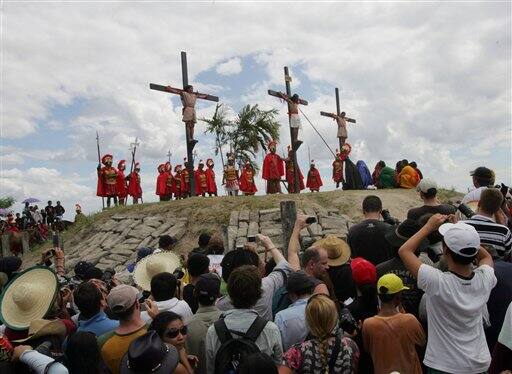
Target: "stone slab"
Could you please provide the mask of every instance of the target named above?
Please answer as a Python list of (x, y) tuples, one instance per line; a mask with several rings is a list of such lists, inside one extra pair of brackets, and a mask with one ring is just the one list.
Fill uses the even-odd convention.
[(243, 210), (239, 212), (238, 220), (240, 221), (247, 222), (249, 221), (250, 211), (248, 210)]
[(234, 211), (230, 213), (229, 226), (238, 226), (238, 221), (239, 213), (238, 211)]

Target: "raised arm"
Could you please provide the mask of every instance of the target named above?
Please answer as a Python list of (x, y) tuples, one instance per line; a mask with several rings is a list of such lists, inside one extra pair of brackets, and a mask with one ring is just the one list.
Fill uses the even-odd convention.
[(166, 87), (166, 88), (168, 92), (180, 95), (182, 95), (180, 94), (184, 91), (181, 89), (176, 88), (169, 86)]
[(427, 238), (429, 234), (437, 230), (446, 220), (450, 216), (435, 213), (421, 229), (401, 246), (398, 253), (404, 264), (412, 275), (417, 278), (419, 269), (422, 263), (415, 253), (423, 240)]
[(285, 259), (282, 253), (276, 247), (269, 237), (264, 235), (258, 234), (257, 236), (258, 240), (265, 249), (265, 250), (270, 252), (277, 266), (281, 261)]
[(306, 217), (302, 215), (298, 215), (292, 232), (288, 246), (288, 261), (292, 268), (297, 271), (301, 269), (300, 261), (298, 253), (300, 249), (300, 234), (301, 230), (307, 227), (306, 221)]
[(478, 266), (485, 265), (489, 265), (487, 266), (493, 267), (493, 261), (491, 256), (482, 246), (481, 248), (480, 246), (479, 251), (477, 254), (477, 260)]

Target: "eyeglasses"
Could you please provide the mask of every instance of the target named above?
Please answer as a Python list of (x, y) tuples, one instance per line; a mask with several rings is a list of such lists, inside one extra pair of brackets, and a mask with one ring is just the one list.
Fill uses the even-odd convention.
[(187, 326), (184, 326), (180, 329), (169, 329), (165, 331), (164, 336), (171, 339), (175, 338), (180, 334), (184, 336), (184, 335), (188, 335), (187, 334), (188, 329)]

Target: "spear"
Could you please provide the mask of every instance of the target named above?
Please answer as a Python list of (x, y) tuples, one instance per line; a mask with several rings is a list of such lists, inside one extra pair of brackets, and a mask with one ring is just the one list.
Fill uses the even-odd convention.
[(171, 164), (171, 160), (172, 154), (169, 148), (167, 155), (169, 164), (170, 162)]
[[(96, 133), (97, 150), (98, 160), (98, 165), (102, 164), (101, 163), (100, 150), (99, 139), (99, 135), (97, 131)], [(102, 208), (105, 209), (105, 203), (103, 195), (102, 198)]]
[(138, 137), (136, 137), (135, 142), (130, 144), (130, 148), (132, 152), (132, 158), (130, 170), (130, 176), (133, 171), (135, 158), (135, 155), (137, 147), (140, 143), (138, 141)]

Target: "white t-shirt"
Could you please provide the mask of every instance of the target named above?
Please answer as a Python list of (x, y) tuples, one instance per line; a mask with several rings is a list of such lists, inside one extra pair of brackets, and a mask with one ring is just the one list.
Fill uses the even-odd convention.
[(508, 348), (508, 349), (512, 350), (512, 303), (510, 303), (506, 312), (504, 320), (501, 331), (498, 338), (498, 342), (502, 344)]
[(425, 292), (428, 326), (428, 340), (424, 363), (428, 367), (442, 371), (457, 374), (469, 374), (486, 372), (489, 367), (491, 359), (484, 334), (483, 321), (483, 312), (492, 289), (497, 283), (493, 268), (487, 265), (483, 265), (475, 269), (471, 279), (464, 279), (450, 272), (444, 272), (422, 263), (419, 270), (417, 282), (419, 288)]
[[(193, 314), (189, 306), (186, 302), (182, 300), (178, 300), (177, 298), (173, 298), (169, 300), (159, 301), (155, 302), (159, 312), (167, 311), (171, 311), (181, 316), (183, 320), (184, 324), (188, 324), (189, 320), (192, 318)], [(141, 314), (141, 319), (148, 323), (150, 323), (152, 320), (148, 313), (144, 310)]]
[(483, 187), (479, 187), (467, 193), (462, 200), (462, 203), (466, 204), (472, 202), (478, 202), (480, 199), (481, 194), (483, 190), (487, 189), (489, 187), (484, 186)]

